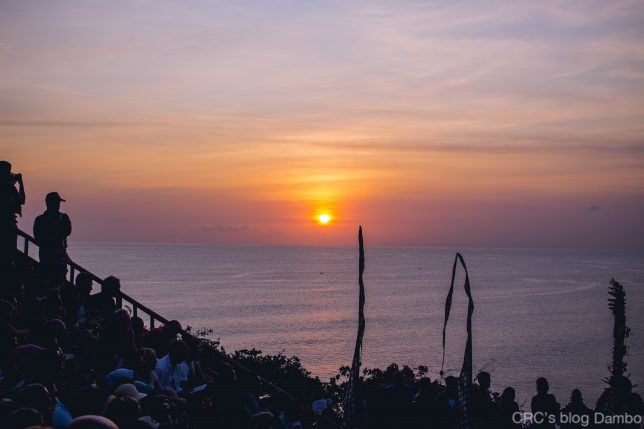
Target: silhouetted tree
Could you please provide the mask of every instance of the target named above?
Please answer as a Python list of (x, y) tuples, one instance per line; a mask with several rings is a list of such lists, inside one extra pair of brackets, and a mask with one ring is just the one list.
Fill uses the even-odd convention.
[(625, 356), (627, 355), (628, 349), (625, 343), (625, 339), (630, 335), (630, 330), (626, 325), (626, 309), (625, 292), (623, 286), (618, 282), (611, 278), (609, 290), (609, 308), (612, 312), (614, 317), (612, 362), (609, 368), (611, 373), (610, 384), (624, 375), (627, 369), (627, 365), (625, 361)]

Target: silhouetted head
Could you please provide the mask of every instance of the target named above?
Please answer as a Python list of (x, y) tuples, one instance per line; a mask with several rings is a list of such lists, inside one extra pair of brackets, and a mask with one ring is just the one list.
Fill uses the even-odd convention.
[(449, 376), (445, 378), (445, 383), (447, 392), (450, 396), (454, 396), (457, 394), (458, 388), (458, 379), (453, 376)]
[(537, 392), (540, 394), (544, 394), (548, 393), (549, 389), (549, 385), (547, 379), (543, 377), (541, 377), (536, 380)]
[(583, 403), (583, 398), (580, 390), (578, 389), (574, 389), (572, 392), (570, 401), (576, 404)]
[(401, 372), (404, 378), (408, 380), (413, 380), (414, 378), (414, 374), (413, 370), (409, 367), (408, 366), (404, 366)]
[(501, 396), (501, 399), (502, 403), (514, 402), (516, 395), (515, 389), (511, 387), (506, 387), (503, 392)]
[(4, 161), (0, 161), (0, 180), (5, 181), (6, 179), (7, 181), (10, 176), (12, 165), (7, 161), (2, 160)]
[(60, 202), (64, 202), (65, 200), (61, 198), (61, 196), (57, 193), (59, 192), (51, 192), (47, 194), (45, 199), (47, 210), (50, 211), (56, 212), (60, 211)]
[(82, 272), (77, 275), (76, 280), (76, 286), (81, 294), (86, 295), (90, 294), (92, 290), (92, 286), (93, 282), (92, 277), (88, 273)]
[(477, 378), (479, 385), (482, 389), (489, 389), (491, 384), (491, 378), (489, 373), (485, 371), (480, 371), (477, 376)]
[(171, 320), (166, 323), (163, 327), (163, 331), (167, 337), (168, 338), (173, 340), (176, 339), (177, 334), (180, 334), (182, 331), (182, 327), (179, 321), (175, 320)]
[(172, 343), (170, 347), (169, 356), (171, 363), (174, 365), (187, 360), (189, 356), (189, 350), (186, 344), (181, 340), (177, 340)]
[(109, 322), (110, 327), (115, 330), (120, 331), (124, 333), (128, 332), (131, 328), (131, 321), (129, 311), (123, 308), (118, 308), (120, 309), (115, 310), (110, 317)]
[(74, 419), (69, 426), (69, 429), (119, 429), (117, 425), (112, 421), (107, 418), (101, 416), (95, 415), (85, 415)]
[(120, 428), (126, 428), (132, 426), (141, 415), (141, 409), (138, 401), (130, 397), (118, 397), (112, 399), (105, 408), (104, 416), (111, 420)]
[(401, 386), (404, 385), (404, 381), (405, 381), (404, 377), (401, 371), (395, 371), (391, 376), (391, 383), (397, 386)]
[(101, 286), (101, 291), (113, 297), (117, 295), (121, 288), (120, 281), (117, 277), (113, 276), (109, 276), (103, 280), (103, 284)]

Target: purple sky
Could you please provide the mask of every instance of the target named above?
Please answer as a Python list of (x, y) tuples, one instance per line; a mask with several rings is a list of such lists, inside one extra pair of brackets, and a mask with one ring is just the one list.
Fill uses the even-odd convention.
[[(43, 209), (44, 193), (56, 189), (68, 200), (64, 208), (74, 220), (74, 240), (320, 245), (353, 244), (358, 223), (364, 225), (371, 244), (397, 245), (644, 248), (644, 2), (638, 1), (467, 2), (291, 1), (68, 1), (44, 2), (21, 0), (0, 2), (0, 156), (24, 174), (29, 198), (20, 226), (30, 232), (34, 216)], [(324, 211), (334, 218), (329, 226), (320, 226), (313, 218)]]

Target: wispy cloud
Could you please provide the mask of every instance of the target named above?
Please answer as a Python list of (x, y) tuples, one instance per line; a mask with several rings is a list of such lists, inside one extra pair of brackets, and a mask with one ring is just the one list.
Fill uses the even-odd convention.
[[(15, 127), (38, 128), (102, 128), (106, 127), (110, 128), (115, 127), (131, 127), (144, 125), (146, 124), (124, 122), (96, 121), (73, 121), (51, 120), (40, 120), (36, 121), (20, 120), (13, 121), (9, 120), (0, 120), (0, 127)], [(163, 126), (163, 124), (156, 124), (153, 126)]]
[[(336, 207), (347, 216), (357, 216), (367, 200), (382, 208), (381, 219), (399, 217), (402, 224), (421, 211), (415, 204), (419, 196), (426, 211), (455, 189), (465, 198), (512, 195), (515, 204), (528, 204), (532, 195), (550, 199), (543, 210), (577, 212), (589, 202), (644, 195), (644, 43), (644, 6), (641, 1), (478, 2), (427, 1), (227, 2), (195, 1), (189, 8), (172, 1), (90, 3), (79, 0), (52, 2), (13, 0), (0, 2), (0, 150), (33, 179), (31, 187), (40, 190), (55, 183), (81, 193), (122, 189), (204, 192), (203, 204), (217, 205), (207, 199), (208, 191), (227, 203), (252, 211), (253, 204), (277, 203), (265, 211), (275, 225), (287, 218), (279, 203), (300, 214), (314, 209), (315, 203)], [(213, 218), (200, 223), (222, 234), (238, 230), (238, 212), (212, 213)], [(477, 210), (490, 221), (502, 212)], [(243, 221), (250, 229), (260, 222), (246, 216)], [(576, 200), (573, 207), (562, 204), (561, 195)]]

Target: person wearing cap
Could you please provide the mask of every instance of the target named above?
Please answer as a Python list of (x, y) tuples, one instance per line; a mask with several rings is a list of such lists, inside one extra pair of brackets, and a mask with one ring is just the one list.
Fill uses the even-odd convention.
[(21, 174), (16, 174), (11, 172), (12, 165), (6, 161), (0, 161), (0, 266), (2, 273), (8, 273), (12, 264), (15, 255), (17, 243), (17, 215), (21, 215), (21, 209), (25, 202), (25, 193)]
[(114, 396), (118, 398), (128, 397), (139, 401), (147, 396), (147, 394), (138, 391), (135, 385), (130, 383), (126, 383), (118, 386), (114, 391)]
[(67, 242), (67, 237), (71, 234), (72, 228), (70, 219), (67, 214), (60, 212), (60, 203), (66, 201), (56, 192), (51, 192), (46, 195), (46, 211), (35, 219), (33, 231), (37, 243), (39, 247), (39, 257), (42, 270), (46, 277), (50, 280), (58, 282), (64, 280), (66, 272), (67, 252), (66, 254)]

